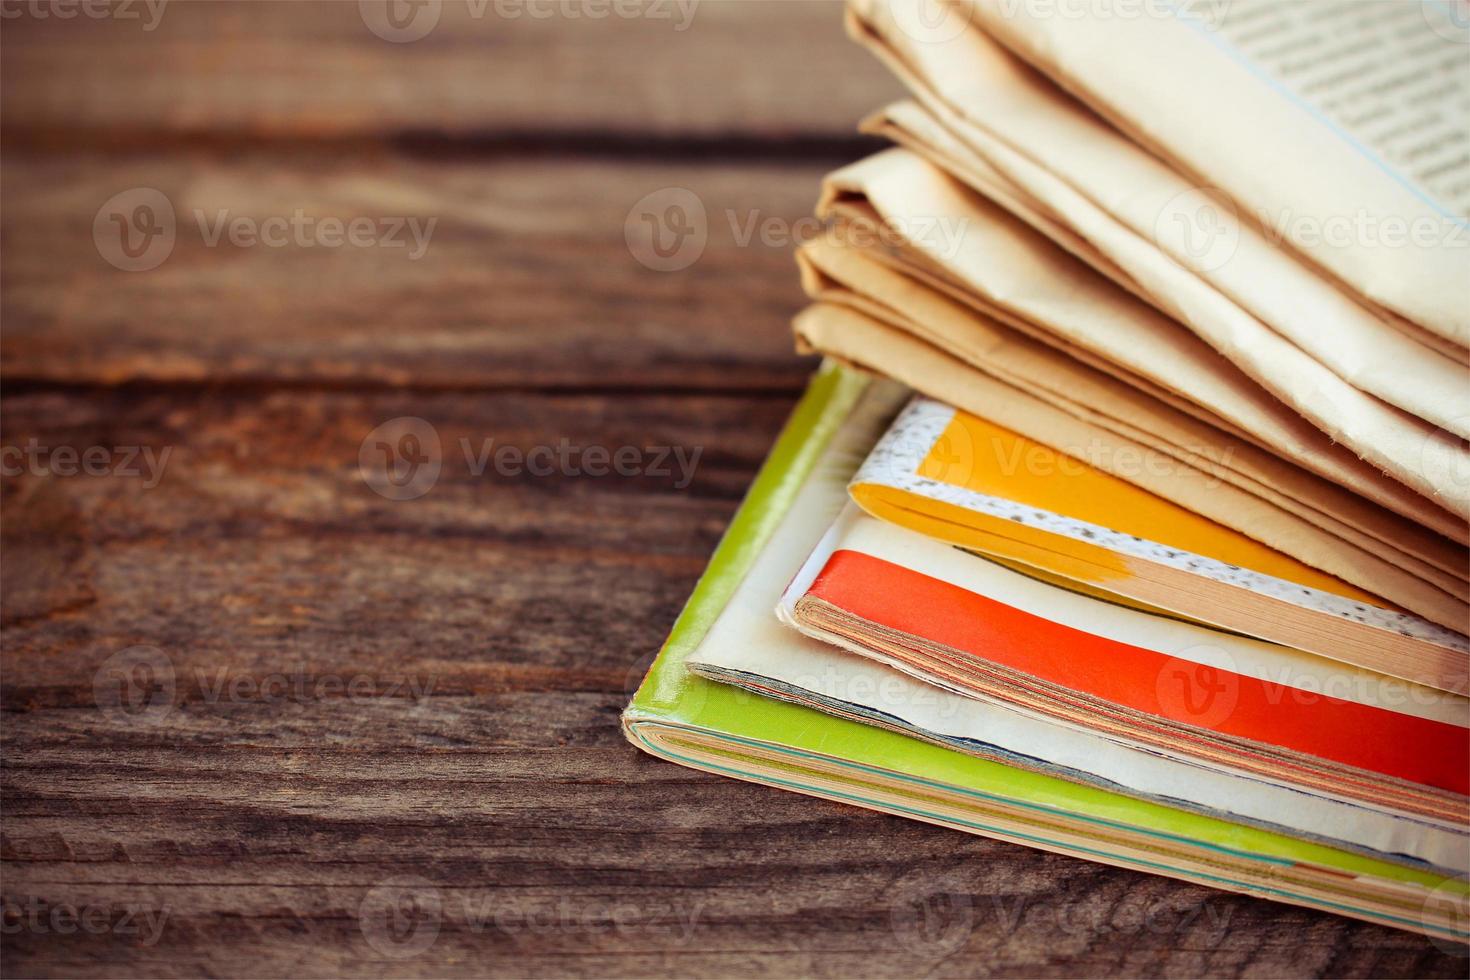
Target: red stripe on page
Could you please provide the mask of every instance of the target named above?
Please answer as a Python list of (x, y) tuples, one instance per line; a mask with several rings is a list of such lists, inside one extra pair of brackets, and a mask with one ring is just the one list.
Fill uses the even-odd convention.
[(1300, 690), (1103, 637), (1052, 621), (905, 567), (860, 552), (837, 550), (806, 593), (864, 619), (1128, 708), (1202, 728), (1287, 749), (1463, 795), (1470, 794), (1470, 732), (1461, 727), (1352, 701)]

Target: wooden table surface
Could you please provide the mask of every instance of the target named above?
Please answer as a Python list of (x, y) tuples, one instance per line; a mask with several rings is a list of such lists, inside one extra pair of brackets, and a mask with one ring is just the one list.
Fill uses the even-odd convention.
[[(617, 720), (814, 365), (792, 353), (787, 322), (801, 301), (784, 226), (808, 214), (822, 173), (867, 151), (854, 123), (899, 89), (843, 36), (834, 2), (664, 2), (641, 9), (522, 0), (428, 3), (399, 13), (439, 18), (418, 40), (384, 40), (384, 25), (423, 29), (352, 2), (185, 2), (98, 9), (3, 0), (0, 30), (3, 437), (3, 971), (6, 976), (1020, 976), (1463, 976), (1465, 955), (1415, 935), (1030, 850), (687, 770), (640, 754), (622, 739)], [(470, 465), (488, 439), (496, 446), (666, 446), (702, 451), (695, 477), (512, 474)], [(403, 416), (426, 420), (444, 445), (439, 481), (416, 500), (392, 500), (367, 486), (359, 453), (377, 425)], [(624, 234), (637, 201), (669, 187), (690, 190), (707, 210), (708, 247), (679, 273), (649, 269)], [(149, 271), (125, 271), (115, 212), (137, 216), (138, 187), (160, 193), (175, 214), (173, 248)], [(367, 219), (382, 237), (353, 247), (295, 234), (271, 243), (217, 236), (221, 217), (260, 229), (299, 212), (310, 219)], [(389, 245), (391, 221), (436, 221), (422, 255)]]

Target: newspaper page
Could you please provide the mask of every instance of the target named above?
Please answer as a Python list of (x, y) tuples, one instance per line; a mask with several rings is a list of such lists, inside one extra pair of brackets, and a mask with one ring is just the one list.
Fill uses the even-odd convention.
[[(1467, 461), (1460, 441), (1470, 424), (1467, 388), (1454, 361), (1408, 338), (1371, 314), (1286, 249), (1265, 240), (1246, 224), (1229, 244), (1227, 261), (1212, 269), (1193, 262), (1166, 217), (1170, 203), (1199, 192), (1188, 180), (1106, 124), (1042, 76), (1030, 70), (971, 23), (938, 39), (905, 27), (904, 8), (917, 17), (941, 0), (852, 0), (850, 27), (909, 84), (924, 106), (942, 118), (977, 156), (1120, 267), (1142, 295), (1191, 329), (1294, 410), (1385, 472), (1462, 517), (1470, 512), (1470, 496), (1453, 476)], [(1262, 322), (1260, 311), (1270, 311), (1273, 322)]]
[(979, 26), (1205, 187), (1220, 188), (1255, 223), (1331, 273), (1354, 292), (1464, 347), (1470, 342), (1470, 31), (1465, 12), (1453, 9), (1457, 0), (1174, 0), (962, 0), (960, 11)]

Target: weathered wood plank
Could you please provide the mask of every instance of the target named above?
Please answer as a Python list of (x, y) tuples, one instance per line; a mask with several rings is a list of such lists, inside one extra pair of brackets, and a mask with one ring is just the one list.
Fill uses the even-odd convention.
[[(542, 739), (609, 726), (620, 697), (523, 695), (516, 700), (436, 699), (431, 711), (403, 702), (232, 705), (214, 727), (267, 734), (314, 718), (322, 732), (260, 745), (249, 733), (232, 745), (189, 737), (210, 707), (179, 713), (179, 746), (173, 722), (148, 737), (94, 723), (90, 735), (121, 743), (112, 766), (99, 767), (88, 757), (88, 743), (30, 745), (6, 770), (8, 894), (13, 909), (61, 904), (167, 913), (153, 944), (104, 933), (61, 944), (41, 927), (23, 930), (10, 941), (16, 969), (44, 961), (69, 974), (162, 972), (436, 975), (613, 975), (747, 970), (763, 975), (868, 976), (1119, 973), (1130, 975), (1453, 975), (1457, 963), (1413, 936), (1141, 875), (1125, 873), (687, 771), (640, 756), (623, 744), (582, 744), (571, 750), (435, 744), (434, 735), (459, 735), (466, 721), (510, 708)], [(436, 932), (427, 948), (401, 947), (373, 920), (374, 900), (394, 885), (407, 886)], [(942, 929), (926, 937), (912, 931), (904, 914), (932, 888), (966, 897), (970, 904), (934, 905)], [(11, 728), (58, 727), (39, 712)]]
[[(319, 157), (151, 155), (121, 158), (7, 154), (0, 196), (0, 263), (5, 267), (3, 368), (8, 379), (112, 384), (131, 380), (406, 385), (453, 388), (577, 386), (798, 389), (809, 364), (792, 357), (788, 321), (802, 301), (792, 258), (792, 236), (813, 233), (808, 217), (824, 166), (674, 165), (559, 159), (433, 162), (396, 155)], [(639, 200), (668, 188), (685, 188), (698, 204), (673, 213), (657, 198), (652, 213), (696, 220), (702, 206), (708, 244), (674, 256), (686, 269), (656, 270)], [(123, 271), (103, 256), (123, 261), (121, 230), (110, 217), (137, 215), (128, 199), (97, 215), (114, 196), (137, 188), (153, 188), (174, 214), (175, 239), (128, 232), (141, 256), (150, 240), (160, 264), (146, 271)], [(341, 236), (353, 221), (366, 222), (356, 248)], [(229, 235), (233, 223), (264, 238)]]
[[(126, 11), (138, 16), (58, 19), (47, 2), (37, 17), (29, 3), (4, 0), (9, 19), (0, 24), (0, 103), (8, 141), (73, 144), (79, 140), (154, 147), (158, 138), (343, 139), (410, 133), (464, 135), (517, 146), (579, 136), (593, 143), (619, 135), (664, 140), (849, 141), (858, 118), (899, 94), (898, 86), (877, 64), (843, 37), (839, 0), (616, 0), (435, 0), (399, 5), (401, 32), (388, 26), (382, 7), (343, 0), (171, 0), (157, 16), (140, 0)], [(411, 37), (430, 27), (422, 39), (398, 44), (375, 34), (369, 23), (390, 37)]]
[[(622, 741), (615, 719), (790, 406), (786, 397), (590, 396), (392, 392), (37, 391), (5, 397), (6, 445), (173, 448), (156, 485), (128, 476), (13, 475), (0, 483), (8, 596), (16, 584), (27, 601), (6, 613), (0, 693), (3, 710), (4, 968), (12, 975), (118, 976), (812, 975), (1459, 975), (1465, 964), (1417, 936), (1063, 858), (700, 774), (642, 756)], [(456, 446), (488, 435), (510, 445), (676, 445), (705, 450), (687, 489), (659, 477), (475, 476)], [(420, 499), (394, 502), (372, 492), (359, 475), (358, 447), (383, 419), (411, 415), (430, 421), (447, 449), (440, 480)], [(121, 647), (156, 646), (176, 682), (170, 701), (119, 703), (98, 696), (98, 672)], [(31, 565), (38, 540), (68, 543), (50, 565)], [(92, 928), (63, 934), (73, 907), (91, 916)], [(387, 902), (407, 904), (402, 919), (385, 919)], [(934, 931), (913, 929), (922, 902)]]
[[(4, 656), (34, 658), (16, 685), (49, 682), (50, 671), (93, 671), (97, 643), (152, 642), (211, 664), (222, 656), (264, 663), (281, 654), (380, 671), (410, 655), (484, 670), (508, 649), (531, 671), (596, 665), (605, 680), (648, 649), (649, 621), (670, 622), (789, 408), (788, 399), (368, 394), (104, 394), (80, 396), (41, 393), (5, 398), (6, 446), (38, 446), (35, 463), (7, 454), (6, 465), (27, 471), (5, 479), (4, 529), (25, 548), (38, 539), (76, 542), (63, 569), (21, 562), (6, 575), (28, 600), (9, 620)], [(443, 471), (422, 497), (390, 500), (368, 488), (360, 467), (360, 449), (381, 422), (406, 415), (423, 419), (438, 435)], [(587, 446), (637, 449), (639, 475), (538, 476), (495, 465), (486, 448), (567, 447), (569, 463), (580, 466)], [(138, 476), (46, 475), (62, 467), (64, 445), (80, 453), (100, 445), (120, 467), (126, 447), (147, 447), (133, 462)], [(413, 650), (403, 648), (404, 629), (418, 636)]]
[[(101, 449), (108, 475), (58, 475), (54, 456), (0, 479), (5, 587), (0, 592), (1, 973), (32, 976), (1211, 975), (1464, 976), (1465, 960), (1413, 935), (1063, 858), (688, 771), (641, 755), (621, 740), (615, 720), (758, 466), (810, 364), (791, 356), (786, 320), (800, 302), (785, 231), (809, 210), (821, 172), (861, 153), (852, 123), (899, 90), (878, 66), (842, 38), (833, 0), (708, 0), (665, 16), (577, 18), (561, 3), (419, 3), (440, 18), (423, 39), (397, 44), (374, 35), (357, 2), (171, 1), (159, 22), (50, 16), (68, 4), (2, 2), (0, 26), (0, 241), (4, 447)], [(487, 438), (502, 446), (670, 446), (702, 451), (694, 476), (511, 475), (473, 469)], [(437, 221), (419, 259), (400, 247), (210, 243), (220, 213), (260, 224), (298, 211), (310, 218)], [(394, 502), (368, 487), (359, 454), (380, 423), (420, 417), (441, 440), (442, 473), (422, 498)], [(134, 188), (156, 188), (174, 212), (175, 245), (151, 271), (118, 270), (108, 200)], [(710, 239), (699, 260), (674, 274), (637, 234), (645, 212), (670, 236), (689, 226), (688, 198), (666, 195), (639, 211), (644, 195), (673, 187), (694, 192)], [(137, 650), (120, 677), (115, 654)]]

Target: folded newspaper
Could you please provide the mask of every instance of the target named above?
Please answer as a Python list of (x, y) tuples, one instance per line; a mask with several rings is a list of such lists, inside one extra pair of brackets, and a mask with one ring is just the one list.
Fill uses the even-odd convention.
[(645, 749), (690, 765), (1053, 850), (1379, 921), (1463, 942), (1470, 933), (1470, 103), (1470, 33), (1455, 9), (1397, 0), (1179, 0), (848, 0), (847, 31), (907, 85), (910, 99), (876, 109), (861, 127), (895, 146), (828, 175), (815, 208), (827, 231), (796, 256), (809, 305), (793, 321), (798, 347), (860, 372), (823, 368), (624, 722)]
[(847, 29), (908, 84), (914, 100), (880, 109), (864, 126), (902, 146), (830, 175), (817, 208), (832, 230), (801, 253), (806, 291), (819, 304), (796, 321), (802, 345), (896, 377), (917, 389), (993, 420), (1223, 524), (1449, 630), (1466, 631), (1470, 500), (1470, 313), (1470, 59), (1453, 22), (1438, 25), (1420, 4), (1350, 0), (1305, 4), (1250, 0), (1221, 4), (1088, 3), (1083, 0), (851, 0)]

